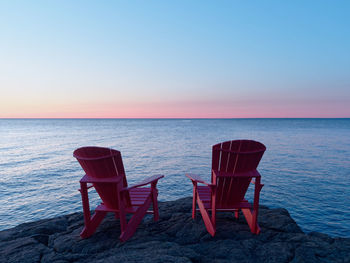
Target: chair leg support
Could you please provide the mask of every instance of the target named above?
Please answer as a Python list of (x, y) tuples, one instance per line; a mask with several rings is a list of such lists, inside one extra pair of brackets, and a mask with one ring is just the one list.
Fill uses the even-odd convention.
[(108, 212), (102, 211), (96, 211), (89, 223), (87, 227), (85, 224), (85, 226), (80, 234), (81, 237), (83, 238), (87, 238), (94, 234), (94, 233), (104, 218), (107, 213)]
[(257, 225), (256, 215), (257, 215), (253, 210), (253, 212), (248, 208), (241, 209), (241, 210), (247, 222), (250, 229), (253, 234), (259, 234), (260, 232), (260, 228), (258, 224)]
[(211, 220), (209, 215), (202, 202), (198, 197), (197, 201), (202, 217), (207, 230), (211, 236), (214, 236), (216, 232), (215, 226)]
[(150, 206), (152, 199), (152, 195), (150, 195), (142, 206), (140, 206), (132, 217), (129, 221), (125, 229), (120, 236), (120, 240), (121, 242), (125, 242), (126, 241), (132, 237), (136, 230), (138, 225), (139, 225), (148, 209)]

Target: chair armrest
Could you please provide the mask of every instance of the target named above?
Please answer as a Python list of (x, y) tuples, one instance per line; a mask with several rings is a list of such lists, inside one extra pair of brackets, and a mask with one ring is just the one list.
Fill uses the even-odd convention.
[(193, 182), (204, 184), (208, 186), (216, 186), (212, 184), (204, 181), (199, 175), (193, 174), (186, 174), (187, 177)]
[(145, 179), (139, 183), (122, 189), (123, 191), (128, 190), (139, 187), (149, 184), (153, 183), (157, 183), (158, 180), (164, 177), (164, 175), (160, 175), (161, 174), (157, 175), (154, 175), (149, 177)]
[(226, 177), (230, 176), (235, 177), (253, 177), (258, 178), (256, 177), (261, 177), (260, 173), (256, 170), (247, 172), (239, 173), (233, 173), (225, 172), (214, 170), (212, 170), (213, 174), (215, 174), (216, 177)]
[(117, 183), (121, 181), (122, 179), (122, 177), (120, 176), (116, 177), (118, 176), (113, 177), (101, 178), (92, 177), (87, 175), (84, 175), (80, 181), (80, 183)]
[(265, 184), (261, 184), (260, 180), (262, 179), (258, 179), (262, 177), (261, 176), (259, 172), (257, 171), (256, 170), (256, 175), (255, 177), (254, 175), (255, 179), (254, 181), (252, 177), (251, 183), (255, 185), (256, 185), (257, 179), (259, 184), (259, 185), (263, 187), (264, 185)]

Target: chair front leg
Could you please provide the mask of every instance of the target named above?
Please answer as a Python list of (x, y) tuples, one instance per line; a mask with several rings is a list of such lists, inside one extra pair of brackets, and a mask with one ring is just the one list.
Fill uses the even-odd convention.
[(216, 227), (216, 186), (211, 186), (211, 194), (212, 192), (211, 200), (212, 218), (212, 222), (215, 229)]
[(83, 207), (84, 219), (84, 223), (85, 225), (83, 229), (79, 235), (83, 238), (87, 238), (91, 236), (96, 230), (97, 228), (104, 218), (106, 214), (106, 212), (102, 211), (95, 211), (94, 215), (91, 218), (90, 210), (89, 206), (88, 191), (87, 183), (81, 182), (81, 187), (80, 191), (82, 196)]
[(196, 215), (196, 202), (198, 193), (197, 192), (197, 182), (193, 181), (192, 180), (193, 186), (193, 194), (192, 209), (192, 218), (195, 219)]
[(126, 213), (125, 208), (126, 210), (125, 204), (123, 199), (123, 195), (121, 192), (121, 190), (123, 187), (122, 183), (118, 183), (117, 186), (117, 196), (118, 200), (119, 216), (120, 220), (121, 232), (122, 234), (124, 232), (127, 226), (126, 215)]
[(81, 233), (82, 238), (85, 238), (89, 236), (89, 232), (90, 226), (91, 217), (89, 205), (89, 200), (88, 196), (87, 183), (80, 182), (80, 188), (79, 190), (81, 194), (83, 210), (84, 218), (84, 225), (85, 225), (83, 230)]
[(157, 182), (153, 183), (152, 183), (151, 187), (152, 195), (153, 213), (154, 217), (154, 221), (158, 221), (159, 219), (158, 203), (157, 199), (158, 195), (158, 189), (156, 187)]
[(259, 234), (260, 230), (260, 229), (257, 222), (259, 207), (259, 202), (260, 192), (262, 188), (265, 185), (261, 184), (261, 178), (259, 177), (257, 177), (255, 181), (254, 201), (253, 207), (253, 211), (252, 224), (254, 228), (254, 231), (253, 231), (255, 234)]

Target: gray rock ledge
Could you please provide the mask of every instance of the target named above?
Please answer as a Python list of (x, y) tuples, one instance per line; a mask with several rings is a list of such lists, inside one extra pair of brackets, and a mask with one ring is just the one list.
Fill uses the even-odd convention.
[(260, 208), (259, 222), (262, 231), (260, 235), (251, 234), (243, 216), (238, 221), (234, 218), (232, 213), (217, 213), (217, 234), (213, 239), (207, 232), (199, 213), (195, 221), (191, 219), (191, 198), (183, 198), (175, 201), (159, 202), (160, 218), (159, 222), (153, 222), (152, 216), (147, 215), (139, 226), (134, 236), (128, 241), (124, 243), (119, 243), (120, 228), (119, 221), (114, 219), (113, 214), (109, 215), (100, 226), (95, 234), (88, 239), (80, 239), (79, 234), (83, 225), (83, 213), (78, 213), (22, 224), (16, 227), (0, 232), (0, 262), (142, 262), (271, 262), (350, 262), (350, 238), (333, 238), (325, 234), (315, 232), (304, 234), (300, 228), (285, 209), (270, 209), (264, 206)]

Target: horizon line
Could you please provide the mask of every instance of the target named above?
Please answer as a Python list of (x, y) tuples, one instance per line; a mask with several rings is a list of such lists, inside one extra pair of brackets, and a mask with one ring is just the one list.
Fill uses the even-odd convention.
[(214, 119), (212, 120), (219, 119), (228, 119), (226, 120), (233, 119), (350, 119), (350, 117), (234, 117), (230, 118), (226, 117), (189, 117), (191, 118), (185, 117), (0, 117), (0, 120), (14, 120), (18, 119), (19, 120), (24, 119), (33, 120), (37, 119), (37, 120), (41, 119), (46, 120), (44, 119), (50, 120), (48, 119), (65, 120), (71, 119), (82, 120), (94, 119), (109, 120), (107, 119), (116, 120), (118, 119), (123, 120), (148, 120), (146, 119), (153, 120), (157, 120), (155, 119), (164, 120), (181, 120), (185, 119), (190, 120), (201, 120), (199, 119), (207, 120)]

